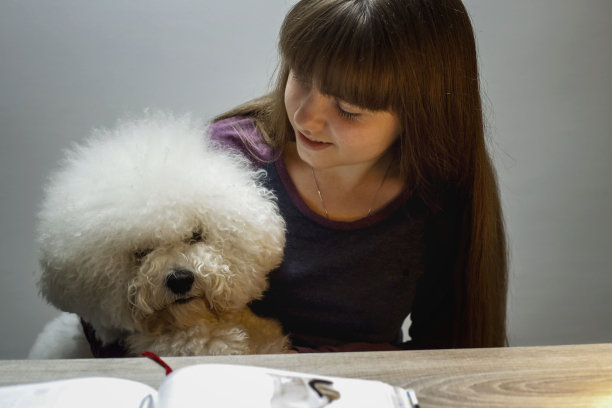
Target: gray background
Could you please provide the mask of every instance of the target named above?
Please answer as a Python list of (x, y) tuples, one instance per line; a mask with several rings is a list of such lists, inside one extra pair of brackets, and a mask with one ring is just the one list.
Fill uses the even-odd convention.
[[(85, 1), (3, 0), (0, 4), (0, 300), (0, 358), (23, 358), (45, 322), (58, 313), (39, 299), (33, 277), (38, 268), (34, 232), (36, 208), (42, 197), (42, 184), (70, 142), (86, 136), (93, 127), (112, 126), (118, 117), (140, 113), (146, 107), (193, 113), (206, 119), (265, 91), (276, 64), (276, 36), (281, 21), (292, 0), (176, 1), (147, 0), (91, 2)], [(466, 0), (478, 37), (483, 87), (492, 153), (498, 169), (511, 251), (509, 317), (511, 345), (612, 342), (612, 276), (608, 260), (612, 247), (612, 174), (611, 77), (612, 3), (608, 0)]]

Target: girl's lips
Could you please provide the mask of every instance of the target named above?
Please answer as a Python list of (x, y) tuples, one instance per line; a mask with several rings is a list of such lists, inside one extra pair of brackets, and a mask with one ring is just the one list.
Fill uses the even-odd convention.
[(324, 149), (332, 145), (331, 143), (314, 141), (308, 138), (301, 133), (302, 132), (297, 131), (296, 133), (298, 142), (302, 144), (304, 146), (312, 150), (319, 150)]

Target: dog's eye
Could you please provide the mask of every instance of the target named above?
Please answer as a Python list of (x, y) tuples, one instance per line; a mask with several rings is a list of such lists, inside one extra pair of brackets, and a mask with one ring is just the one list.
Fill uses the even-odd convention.
[(134, 258), (136, 262), (136, 263), (140, 264), (145, 257), (153, 251), (153, 249), (145, 249), (141, 250), (134, 252)]
[(203, 242), (204, 241), (204, 237), (202, 232), (198, 230), (199, 231), (194, 231), (189, 241), (190, 244), (194, 244), (199, 242)]

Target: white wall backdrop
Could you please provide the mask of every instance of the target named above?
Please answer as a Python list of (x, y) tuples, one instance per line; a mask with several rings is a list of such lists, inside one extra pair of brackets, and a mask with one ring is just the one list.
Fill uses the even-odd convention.
[[(43, 324), (58, 312), (40, 300), (33, 280), (38, 267), (34, 238), (35, 214), (42, 195), (42, 184), (70, 142), (83, 138), (93, 127), (112, 126), (116, 119), (147, 107), (194, 113), (206, 119), (265, 91), (276, 64), (276, 34), (291, 0), (238, 0), (221, 2), (210, 0), (150, 0), (90, 2), (71, 0), (5, 0), (0, 3), (0, 229), (0, 358), (23, 358)], [(491, 0), (464, 0), (473, 19), (478, 40), (492, 151), (498, 168), (511, 250), (510, 345), (612, 342), (612, 274), (608, 256), (612, 251), (612, 164), (611, 77), (612, 3), (607, 0)]]

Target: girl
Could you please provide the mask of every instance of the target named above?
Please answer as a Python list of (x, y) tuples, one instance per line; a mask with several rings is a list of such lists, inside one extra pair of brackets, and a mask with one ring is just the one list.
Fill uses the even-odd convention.
[[(288, 13), (280, 31), (280, 66), (274, 91), (216, 118), (211, 127), (211, 136), (225, 147), (238, 149), (267, 171), (266, 184), (275, 192), (288, 227), (284, 263), (269, 275), (270, 286), (263, 299), (251, 305), (256, 314), (278, 318), (298, 351), (331, 351), (504, 346), (507, 280), (505, 237), (496, 179), (485, 145), (474, 35), (467, 12), (460, 0), (300, 0)], [(411, 314), (410, 341), (401, 340), (401, 324)]]

